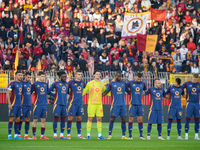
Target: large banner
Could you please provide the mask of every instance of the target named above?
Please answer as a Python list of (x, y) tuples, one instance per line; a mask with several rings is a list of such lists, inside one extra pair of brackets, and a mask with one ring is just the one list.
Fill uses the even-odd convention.
[(138, 33), (143, 34), (145, 34), (145, 30), (147, 22), (148, 16), (148, 12), (144, 12), (146, 13), (125, 13), (124, 19), (124, 23), (122, 32), (121, 37), (124, 38), (129, 38), (136, 37), (136, 36)]
[(151, 16), (151, 20), (160, 21), (165, 21), (166, 19), (166, 9), (162, 10), (158, 10), (156, 9), (150, 8)]

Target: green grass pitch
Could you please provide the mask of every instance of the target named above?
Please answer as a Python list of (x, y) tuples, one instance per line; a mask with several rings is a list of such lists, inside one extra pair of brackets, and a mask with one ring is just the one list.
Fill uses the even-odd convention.
[[(182, 149), (192, 150), (192, 149), (196, 150), (200, 150), (200, 141), (194, 141), (194, 124), (190, 124), (189, 141), (181, 141), (177, 140), (177, 134), (176, 123), (172, 123), (171, 140), (169, 141), (157, 141), (157, 126), (155, 125), (152, 126), (151, 139), (150, 141), (143, 141), (139, 140), (139, 133), (137, 123), (133, 123), (133, 140), (121, 140), (121, 123), (114, 123), (114, 127), (112, 137), (113, 135), (113, 140), (97, 140), (97, 132), (96, 123), (92, 123), (91, 140), (79, 140), (76, 138), (77, 134), (76, 127), (76, 123), (73, 121), (71, 135), (72, 140), (53, 140), (53, 131), (51, 122), (46, 122), (46, 129), (45, 134), (50, 140), (39, 140), (40, 134), (40, 123), (37, 124), (37, 133), (36, 131), (37, 140), (7, 140), (7, 122), (0, 122), (0, 150), (11, 150), (15, 149), (24, 150), (40, 149), (44, 150), (48, 149), (49, 150), (54, 149), (52, 150), (60, 149), (58, 150), (67, 149), (69, 150), (74, 149), (82, 149), (80, 150), (87, 149), (115, 149), (113, 150), (122, 149), (138, 149), (142, 150), (151, 149), (155, 150), (159, 149), (160, 150), (171, 149), (178, 150), (176, 149), (184, 150)], [(108, 138), (108, 129), (109, 123), (103, 123), (103, 127), (102, 131), (104, 137)], [(165, 122), (162, 129), (162, 135), (165, 139), (167, 135), (167, 125)], [(86, 123), (82, 123), (82, 135), (86, 138)], [(146, 139), (147, 129), (147, 124), (144, 124), (144, 132), (143, 134)], [(24, 124), (23, 122), (22, 133), (22, 138), (24, 135)], [(32, 137), (32, 132), (30, 127), (29, 137)], [(58, 136), (60, 128), (58, 123)], [(184, 138), (184, 131), (181, 136)], [(128, 138), (128, 128), (126, 134)], [(14, 128), (11, 133), (14, 134)], [(67, 136), (65, 130), (65, 137)], [(182, 128), (185, 126), (182, 124)]]

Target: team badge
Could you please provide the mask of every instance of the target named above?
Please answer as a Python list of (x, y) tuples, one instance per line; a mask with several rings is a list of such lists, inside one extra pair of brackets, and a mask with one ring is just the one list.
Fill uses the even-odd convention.
[(141, 85), (140, 85), (141, 87), (143, 86)]
[(43, 85), (46, 86), (46, 84)]
[(199, 86), (196, 87), (199, 88)]
[(132, 85), (135, 86), (135, 84)]
[(189, 86), (192, 87), (192, 85)]
[(74, 85), (77, 86), (76, 82)]
[(122, 84), (122, 86), (123, 88), (124, 84)]
[(57, 115), (57, 113), (54, 114)]
[(113, 86), (116, 87), (116, 85)]
[(114, 115), (114, 113), (111, 114)]
[(159, 91), (162, 92), (162, 90)]
[(26, 87), (26, 85), (23, 86)]
[(82, 82), (81, 85), (83, 85)]
[(181, 91), (181, 88), (178, 89)]

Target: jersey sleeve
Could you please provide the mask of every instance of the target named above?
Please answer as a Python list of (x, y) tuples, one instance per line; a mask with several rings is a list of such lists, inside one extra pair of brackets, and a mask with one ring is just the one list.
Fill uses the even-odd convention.
[(131, 82), (130, 80), (127, 84), (127, 87), (130, 88), (132, 80)]
[(35, 90), (35, 84), (34, 82), (31, 86), (31, 92), (32, 94)]
[(171, 86), (170, 86), (166, 89), (168, 90), (164, 93), (167, 94), (165, 95), (170, 94), (170, 90)]
[(147, 89), (146, 84), (143, 82), (144, 87), (143, 88), (144, 91), (148, 90)]
[(188, 82), (186, 82), (181, 86), (183, 89), (187, 87)]
[(88, 82), (85, 88), (84, 88), (82, 96), (83, 95), (85, 95), (88, 91), (89, 93), (89, 86), (90, 86)]
[(14, 82), (11, 82), (8, 86), (8, 90), (11, 91), (14, 89)]
[(164, 89), (162, 89), (163, 93), (163, 97), (167, 96), (166, 95), (166, 93)]
[(146, 92), (145, 90), (145, 95), (146, 95), (150, 94), (151, 90), (151, 88), (149, 88)]
[(54, 96), (56, 95), (51, 92), (54, 90), (56, 82), (54, 82), (51, 86), (48, 91), (48, 94), (52, 96)]
[(129, 91), (128, 84), (129, 83), (125, 83), (125, 91), (128, 92)]
[[(110, 92), (111, 90), (112, 82), (110, 82), (106, 89), (107, 92)], [(105, 91), (103, 88), (103, 93)], [(105, 88), (105, 85), (104, 86)]]
[(182, 91), (181, 95), (184, 95), (185, 93), (183, 88), (182, 87)]

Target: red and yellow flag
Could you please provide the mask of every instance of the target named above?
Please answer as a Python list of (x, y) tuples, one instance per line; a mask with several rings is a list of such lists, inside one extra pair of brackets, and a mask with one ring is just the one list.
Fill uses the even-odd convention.
[(16, 51), (15, 60), (15, 70), (17, 70), (19, 61), (18, 50)]
[(166, 19), (166, 9), (162, 10), (158, 10), (151, 8), (150, 7), (151, 16), (151, 20), (160, 21), (165, 21)]

